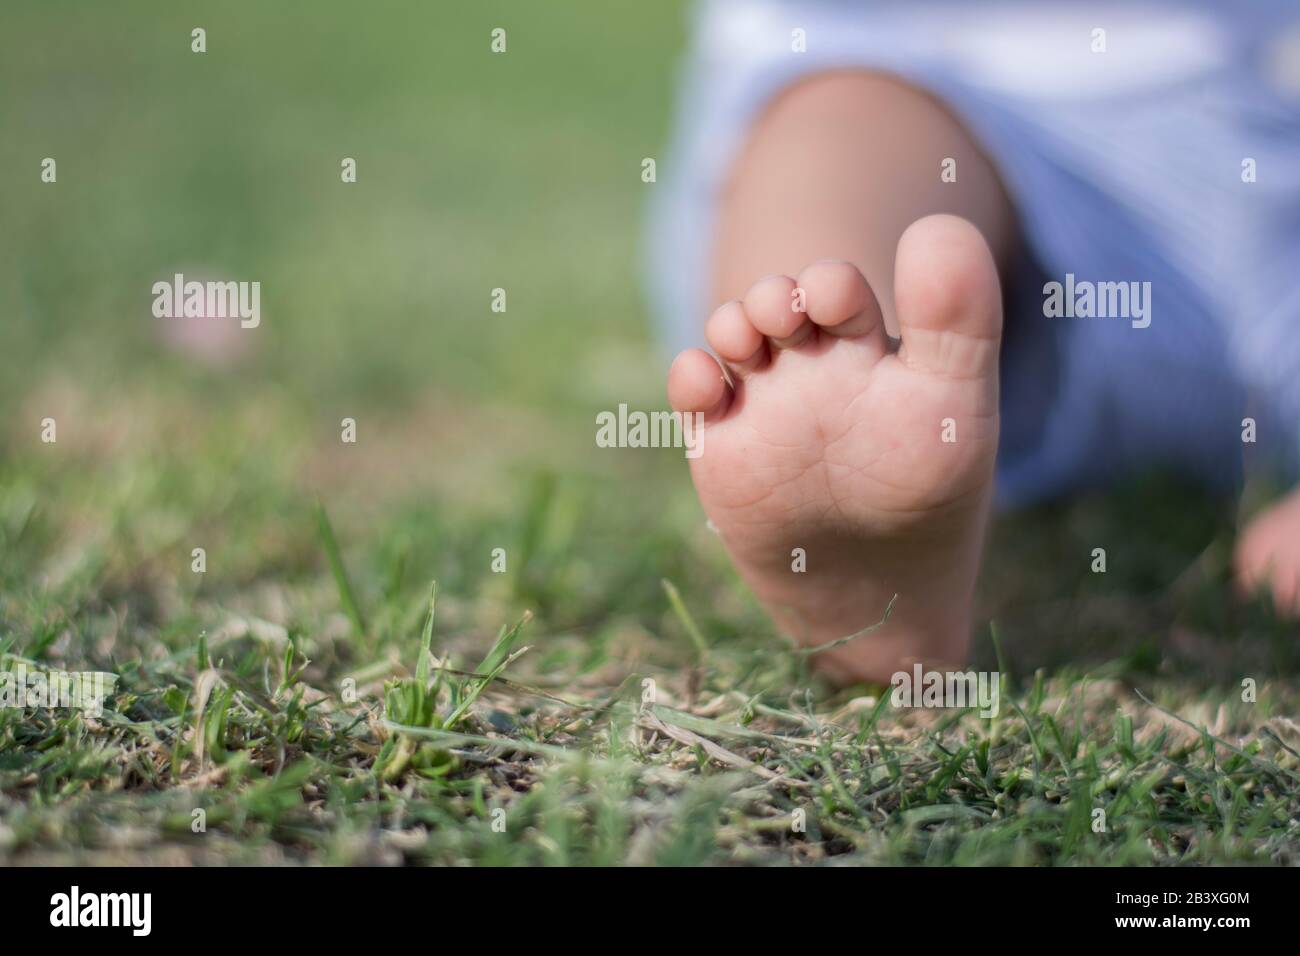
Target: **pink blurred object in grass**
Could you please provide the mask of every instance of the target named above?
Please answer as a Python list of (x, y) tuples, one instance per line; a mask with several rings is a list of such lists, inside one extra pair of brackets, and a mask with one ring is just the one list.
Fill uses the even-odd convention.
[(182, 296), (171, 292), (173, 284), (178, 294), (182, 288), (192, 293), (197, 286), (207, 290), (222, 290), (241, 285), (231, 280), (213, 279), (205, 272), (176, 273), (175, 279), (165, 280), (154, 285), (155, 296), (152, 320), (164, 345), (172, 351), (213, 369), (232, 367), (247, 357), (254, 345), (256, 327), (247, 327), (224, 300), (211, 294)]

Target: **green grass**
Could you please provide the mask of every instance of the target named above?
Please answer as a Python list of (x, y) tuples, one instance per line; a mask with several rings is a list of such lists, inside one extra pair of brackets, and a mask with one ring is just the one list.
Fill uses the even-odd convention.
[[(638, 289), (641, 157), (661, 151), (683, 18), (663, 5), (578, 4), (565, 10), (524, 3), (319, 8), (310, 18), (251, 4), (198, 11), (141, 5), (15, 6), (0, 37), (0, 208), (0, 355), (0, 665), (112, 672), (117, 690), (99, 717), (62, 709), (0, 709), (0, 862), (635, 863), (1300, 863), (1296, 632), (1261, 605), (1235, 605), (1226, 588), (1232, 521), (1224, 506), (1158, 479), (1000, 521), (982, 585), (975, 665), (1008, 675), (1000, 715), (893, 709), (879, 688), (826, 689), (773, 631), (705, 528), (679, 453), (595, 448), (596, 410), (662, 403), (661, 378)], [(180, 268), (263, 281), (264, 318), (242, 363), (211, 368), (164, 348), (149, 312), (149, 283)], [(491, 59), (486, 41), (492, 26), (508, 27), (510, 53)], [(357, 156), (361, 181), (341, 186), (338, 160)], [(58, 158), (59, 184), (38, 183), (39, 159)], [(209, 53), (188, 53), (192, 26), (208, 28)], [(341, 418), (357, 418), (358, 444), (339, 442)], [(1107, 547), (1108, 573), (1090, 574), (1089, 553)], [(508, 289), (508, 312), (489, 311), (490, 289)], [(45, 416), (58, 420), (58, 443), (39, 442)], [(207, 571), (191, 571), (193, 548), (206, 549)], [(1242, 679), (1257, 682), (1257, 700), (1242, 701)]]

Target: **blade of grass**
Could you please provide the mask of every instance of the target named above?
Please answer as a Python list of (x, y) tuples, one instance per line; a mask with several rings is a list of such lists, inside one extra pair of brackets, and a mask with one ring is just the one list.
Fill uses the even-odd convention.
[(508, 630), (503, 628), (496, 641), (475, 671), (479, 673), (486, 674), (493, 673), (509, 655), (525, 624), (532, 620), (532, 611), (525, 611), (519, 621)]
[(332, 572), (343, 608), (353, 625), (356, 637), (363, 637), (368, 633), (365, 621), (342, 559), (338, 544), (327, 513), (322, 503), (317, 502), (317, 518), (318, 532)]
[(661, 583), (675, 614), (695, 647), (699, 662), (702, 664), (708, 653), (708, 646), (706, 641), (693, 618), (687, 609), (675, 585), (667, 579), (662, 579)]
[(431, 655), (430, 649), (436, 610), (437, 592), (437, 582), (433, 581), (430, 586), (429, 609), (422, 632), (420, 654), (416, 669), (416, 680), (422, 687), (427, 685)]
[(837, 648), (868, 634), (881, 627), (888, 621), (898, 597), (895, 593), (888, 603), (880, 620), (856, 632), (820, 645), (807, 648), (794, 649), (793, 653), (802, 656), (809, 656)]
[(520, 620), (511, 628), (503, 631), (476, 670), (485, 676), (481, 679), (473, 681), (444, 723), (444, 727), (448, 729), (454, 728), (485, 689), (515, 659), (528, 649), (524, 647), (512, 655), (511, 651), (521, 632), (524, 625), (532, 619), (532, 611), (526, 611)]

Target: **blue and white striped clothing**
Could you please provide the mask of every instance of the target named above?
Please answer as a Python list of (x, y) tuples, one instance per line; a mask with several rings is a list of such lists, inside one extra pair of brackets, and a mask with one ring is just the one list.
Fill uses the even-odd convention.
[[(699, 344), (707, 302), (707, 275), (717, 191), (753, 120), (772, 95), (806, 74), (849, 66), (891, 72), (939, 97), (957, 114), (996, 165), (1018, 211), (1033, 261), (1009, 319), (1003, 358), (1003, 443), (998, 466), (998, 497), (1003, 504), (1025, 503), (1161, 465), (1224, 488), (1242, 474), (1242, 418), (1255, 418), (1258, 448), (1294, 471), (1300, 456), (1300, 2), (1257, 0), (1063, 4), (1034, 0), (987, 3), (914, 0), (706, 0), (697, 10), (694, 40), (685, 65), (680, 114), (671, 156), (658, 166), (658, 194), (651, 218), (649, 290), (667, 342), (673, 348)], [(1119, 319), (1045, 317), (1043, 283), (1068, 275), (1081, 282), (1151, 282), (1151, 324), (1143, 329)], [(802, 29), (804, 52), (791, 40)]]

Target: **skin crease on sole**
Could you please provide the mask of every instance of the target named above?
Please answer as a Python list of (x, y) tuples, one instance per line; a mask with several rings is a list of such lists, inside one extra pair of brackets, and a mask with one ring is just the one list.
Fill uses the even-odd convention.
[(1002, 311), (998, 277), (990, 251), (976, 228), (958, 217), (937, 214), (914, 223), (899, 242), (893, 292), (902, 338), (895, 349), (887, 336), (876, 297), (859, 270), (848, 262), (813, 262), (796, 277), (773, 275), (755, 282), (741, 301), (724, 303), (708, 320), (706, 337), (729, 371), (703, 349), (680, 354), (669, 373), (668, 394), (675, 411), (705, 413), (705, 453), (691, 464), (701, 503), (746, 581), (780, 626), (803, 645), (820, 645), (874, 624), (897, 594), (890, 618), (877, 632), (821, 655), (818, 662), (834, 679), (884, 681), (911, 661), (958, 665), (965, 657), (971, 622), (971, 603), (989, 507), (998, 432), (998, 353)]

